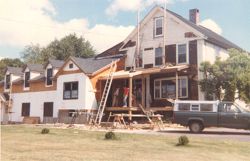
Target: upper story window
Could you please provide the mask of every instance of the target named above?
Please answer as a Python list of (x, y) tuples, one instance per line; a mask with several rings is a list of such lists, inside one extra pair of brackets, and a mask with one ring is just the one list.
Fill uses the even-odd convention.
[(24, 87), (26, 88), (30, 87), (29, 81), (30, 79), (30, 72), (25, 72), (24, 77)]
[(64, 84), (63, 99), (78, 99), (78, 82), (67, 82), (65, 83)]
[(178, 64), (188, 63), (188, 59), (187, 55), (188, 57), (187, 50), (187, 44), (178, 44), (177, 47), (177, 59), (178, 63), (177, 61)]
[(155, 18), (154, 21), (154, 36), (157, 37), (164, 35), (163, 34), (163, 17), (157, 17), (159, 18)]
[(46, 81), (46, 85), (48, 86), (52, 85), (53, 69), (52, 68), (48, 68), (47, 70)]
[(162, 63), (163, 59), (162, 47), (158, 47), (160, 48), (155, 48), (155, 66), (157, 66), (162, 65), (163, 61)]
[(72, 69), (73, 67), (73, 63), (70, 63), (69, 65), (69, 69)]
[(9, 89), (10, 87), (10, 77), (11, 75), (9, 73), (7, 76), (6, 74), (5, 83), (5, 89)]

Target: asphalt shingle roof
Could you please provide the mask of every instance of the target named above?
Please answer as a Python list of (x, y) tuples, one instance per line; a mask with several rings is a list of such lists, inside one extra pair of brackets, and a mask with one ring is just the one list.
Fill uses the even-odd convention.
[(91, 58), (83, 58), (71, 57), (71, 58), (81, 69), (82, 70), (87, 74), (91, 74), (110, 64), (111, 64), (113, 60), (117, 60), (120, 58), (105, 58), (101, 59)]
[(36, 72), (43, 73), (44, 71), (43, 65), (41, 64), (27, 64), (26, 67), (28, 67), (30, 71), (35, 71)]
[(22, 73), (22, 68), (18, 67), (9, 67), (9, 65), (6, 69), (6, 71), (8, 71), (12, 74), (20, 76), (24, 73)]
[(49, 59), (49, 62), (47, 62), (53, 66), (51, 67), (59, 68), (63, 66), (64, 62), (64, 61), (61, 60)]

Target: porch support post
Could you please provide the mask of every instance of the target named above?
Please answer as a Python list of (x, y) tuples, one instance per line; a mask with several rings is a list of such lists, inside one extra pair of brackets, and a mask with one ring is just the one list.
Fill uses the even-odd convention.
[(176, 70), (176, 100), (178, 100), (178, 87), (179, 89), (178, 84), (178, 70)]
[[(129, 108), (133, 107), (132, 106), (132, 86), (133, 88), (132, 84), (133, 80), (132, 82), (132, 77), (130, 77), (129, 80)], [(129, 120), (131, 123), (132, 119), (132, 112), (130, 108), (129, 113)]]
[(129, 107), (132, 107), (132, 86), (133, 88), (132, 83), (132, 77), (130, 77), (129, 80)]
[(150, 78), (148, 74), (146, 77), (145, 75), (146, 79), (146, 108), (149, 108), (150, 106), (151, 101), (150, 88)]
[(145, 98), (146, 94), (145, 87), (145, 78), (143, 75), (142, 80), (142, 94), (141, 99), (142, 97), (142, 102), (141, 102), (143, 107), (145, 108)]

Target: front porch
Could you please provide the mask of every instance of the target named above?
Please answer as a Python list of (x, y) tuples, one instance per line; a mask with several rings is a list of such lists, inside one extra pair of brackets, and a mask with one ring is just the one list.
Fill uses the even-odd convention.
[[(140, 105), (146, 110), (156, 113), (167, 114), (171, 115), (173, 108), (173, 101), (176, 99), (189, 99), (188, 97), (182, 98), (182, 94), (180, 93), (179, 80), (181, 76), (190, 74), (189, 66), (185, 65), (179, 65), (181, 66), (161, 67), (146, 69), (138, 69), (133, 72), (121, 70), (123, 71), (114, 72), (112, 85), (109, 94), (106, 105), (105, 112), (107, 116), (110, 113), (119, 113), (128, 114), (130, 121), (134, 120), (133, 117), (137, 117), (137, 114), (142, 112)], [(170, 78), (169, 81), (165, 81), (165, 86), (160, 87), (159, 91), (156, 86), (156, 79), (161, 78)], [(99, 89), (100, 95), (102, 95), (103, 90), (107, 76), (104, 76), (99, 79), (101, 81)], [(127, 102), (127, 107), (124, 101), (124, 88), (128, 88), (129, 90)], [(164, 90), (167, 92), (157, 93)]]

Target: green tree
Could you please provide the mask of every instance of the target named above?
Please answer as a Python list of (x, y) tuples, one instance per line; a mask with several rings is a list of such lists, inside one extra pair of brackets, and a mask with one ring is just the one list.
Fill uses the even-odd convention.
[(226, 61), (222, 61), (218, 58), (213, 65), (208, 62), (202, 62), (200, 70), (203, 74), (203, 79), (199, 83), (201, 87), (201, 91), (205, 92), (205, 98), (209, 100), (213, 99), (214, 95), (218, 99), (222, 100), (223, 99), (227, 101), (234, 101), (236, 92), (237, 92), (238, 98), (245, 100), (246, 102), (250, 102), (250, 56), (241, 51), (232, 48), (229, 52), (229, 57)]
[(79, 57), (86, 58), (94, 56), (95, 52), (95, 51), (89, 41), (87, 41), (83, 38), (82, 37), (78, 38), (75, 34), (71, 34), (59, 40), (56, 39), (49, 44), (45, 47), (40, 47), (39, 45), (35, 45), (31, 44), (31, 45), (25, 47), (24, 51), (21, 54), (21, 58), (27, 63), (44, 63), (50, 58), (61, 60), (67, 59), (70, 56), (74, 56)]
[(24, 64), (21, 60), (17, 58), (13, 59), (9, 58), (3, 58), (5, 59), (1, 59), (0, 62), (0, 80), (3, 80), (4, 78), (4, 73), (5, 69), (7, 66), (18, 67), (22, 67)]

